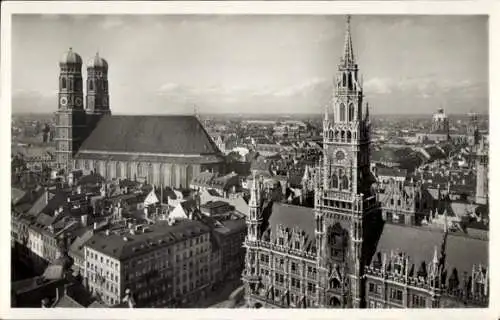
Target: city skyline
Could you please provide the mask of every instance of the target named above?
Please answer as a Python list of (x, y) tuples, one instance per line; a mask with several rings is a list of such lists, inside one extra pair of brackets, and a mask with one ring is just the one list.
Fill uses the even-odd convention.
[[(33, 112), (54, 112), (57, 108), (57, 81), (58, 59), (70, 47), (81, 55), (85, 62), (97, 52), (109, 62), (110, 102), (114, 114), (145, 114), (192, 113), (195, 104), (200, 114), (267, 114), (320, 114), (332, 96), (332, 80), (343, 45), (344, 16), (279, 16), (169, 15), (153, 16), (31, 15), (13, 17), (12, 111), (16, 113)], [(372, 114), (392, 114), (431, 113), (443, 107), (447, 113), (488, 112), (488, 37), (486, 16), (366, 16), (354, 15), (352, 25), (355, 57), (362, 71), (366, 99), (370, 104)]]

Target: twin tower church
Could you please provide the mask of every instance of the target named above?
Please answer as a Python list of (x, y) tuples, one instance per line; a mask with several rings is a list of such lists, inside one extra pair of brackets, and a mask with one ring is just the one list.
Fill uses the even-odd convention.
[(108, 62), (97, 54), (87, 64), (86, 94), (84, 98), (82, 71), (82, 57), (70, 48), (62, 57), (59, 63), (60, 70), (59, 79), (58, 109), (56, 113), (56, 161), (58, 168), (67, 172), (74, 170), (81, 170), (85, 173), (95, 172), (108, 179), (124, 178), (131, 179), (142, 179), (148, 183), (180, 188), (188, 186), (193, 176), (207, 170), (219, 172), (224, 170), (224, 157), (196, 117), (184, 115), (115, 116), (111, 115), (108, 80)]

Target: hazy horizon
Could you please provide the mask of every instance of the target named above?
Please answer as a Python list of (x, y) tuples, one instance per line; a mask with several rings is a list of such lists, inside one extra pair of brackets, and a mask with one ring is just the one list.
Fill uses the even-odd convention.
[[(109, 62), (110, 106), (113, 114), (193, 114), (195, 104), (199, 114), (277, 114), (321, 114), (332, 95), (332, 83), (342, 52), (345, 27), (345, 16), (331, 15), (320, 16), (256, 15), (227, 16), (219, 15), (14, 15), (12, 22), (12, 114), (33, 113), (51, 113), (57, 110), (58, 60), (70, 46), (81, 55), (84, 63), (97, 52)], [(430, 114), (443, 107), (447, 114), (488, 113), (488, 16), (376, 16), (354, 15), (352, 19), (352, 35), (355, 54), (364, 82), (365, 101), (370, 103), (370, 112), (375, 115), (404, 114)]]

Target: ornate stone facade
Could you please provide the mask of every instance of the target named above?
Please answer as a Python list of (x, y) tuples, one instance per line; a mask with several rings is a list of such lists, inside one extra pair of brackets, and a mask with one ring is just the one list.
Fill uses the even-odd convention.
[[(323, 129), (324, 147), (322, 159), (313, 170), (307, 169), (303, 181), (303, 190), (314, 187), (314, 209), (271, 203), (266, 196), (262, 180), (254, 176), (250, 191), (249, 213), (247, 217), (248, 234), (245, 240), (246, 256), (243, 277), (248, 307), (285, 308), (363, 308), (370, 307), (393, 308), (429, 308), (471, 305), (484, 306), (488, 299), (488, 270), (483, 267), (473, 267), (473, 275), (463, 281), (460, 288), (456, 268), (447, 276), (447, 229), (441, 239), (438, 233), (418, 228), (408, 228), (410, 239), (405, 239), (403, 227), (383, 222), (380, 202), (389, 203), (386, 208), (409, 214), (404, 217), (411, 220), (412, 215), (430, 204), (423, 199), (421, 185), (412, 182), (392, 181), (387, 183), (386, 199), (378, 199), (375, 179), (370, 171), (370, 123), (367, 106), (365, 113), (361, 110), (363, 94), (353, 53), (348, 17), (343, 57), (338, 69), (332, 118), (326, 111)], [(434, 255), (429, 264), (423, 262), (417, 271), (410, 264), (411, 257), (402, 251), (392, 252), (389, 258), (379, 253), (388, 247), (394, 250), (401, 245), (408, 247), (416, 260), (433, 253), (428, 243), (441, 244), (441, 254), (434, 245)], [(468, 239), (457, 237), (449, 243), (454, 249), (450, 265), (458, 263), (461, 271), (467, 270), (468, 258), (456, 250)], [(479, 258), (483, 262), (484, 244), (472, 239)], [(415, 246), (415, 240), (421, 236), (427, 237)]]

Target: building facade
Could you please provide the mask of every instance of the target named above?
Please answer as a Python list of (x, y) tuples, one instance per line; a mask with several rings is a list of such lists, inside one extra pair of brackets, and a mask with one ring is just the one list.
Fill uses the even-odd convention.
[(109, 306), (119, 304), (130, 290), (133, 294), (138, 307), (153, 307), (180, 306), (195, 301), (208, 293), (211, 285), (211, 254), (210, 229), (199, 221), (184, 220), (172, 222), (162, 221), (150, 226), (138, 225), (130, 225), (120, 229), (104, 231), (94, 235), (85, 245), (85, 272), (84, 276), (88, 289), (101, 300)]

